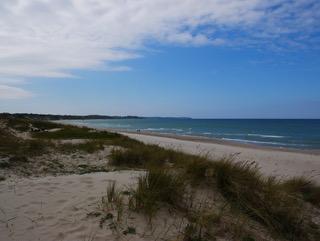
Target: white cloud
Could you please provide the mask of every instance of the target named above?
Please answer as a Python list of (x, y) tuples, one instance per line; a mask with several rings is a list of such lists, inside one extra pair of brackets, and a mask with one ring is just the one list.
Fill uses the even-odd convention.
[(18, 99), (30, 97), (33, 95), (29, 92), (17, 87), (15, 87), (4, 85), (0, 85), (0, 99)]
[[(311, 43), (317, 45), (311, 37), (318, 30), (320, 19), (320, 1), (316, 0), (182, 0), (31, 0), (1, 0), (0, 9), (0, 79), (11, 80), (13, 85), (15, 80), (36, 77), (72, 77), (72, 70), (81, 69), (90, 69), (120, 71), (130, 70), (128, 66), (115, 66), (115, 62), (140, 57), (139, 50), (147, 46), (149, 40), (170, 44), (193, 45), (230, 45), (271, 44), (278, 45), (290, 43), (295, 46)], [(12, 92), (22, 91), (11, 86)]]

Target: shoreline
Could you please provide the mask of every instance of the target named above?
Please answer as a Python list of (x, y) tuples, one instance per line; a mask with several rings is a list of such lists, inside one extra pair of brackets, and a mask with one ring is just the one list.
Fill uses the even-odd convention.
[(77, 126), (90, 128), (98, 130), (103, 130), (111, 132), (120, 133), (127, 134), (125, 133), (132, 134), (138, 134), (142, 135), (164, 137), (171, 138), (179, 140), (184, 140), (188, 141), (210, 143), (220, 145), (224, 145), (254, 149), (261, 150), (277, 151), (295, 153), (299, 153), (316, 155), (320, 155), (320, 149), (314, 149), (287, 147), (278, 146), (266, 145), (255, 143), (251, 143), (243, 141), (244, 142), (229, 140), (227, 140), (214, 137), (210, 137), (193, 135), (181, 135), (174, 133), (164, 133), (145, 130), (140, 130), (139, 132), (136, 130), (131, 130), (118, 128), (98, 127), (93, 127), (86, 125), (74, 123), (66, 123), (62, 121), (52, 121), (59, 123), (69, 125), (73, 125)]
[(238, 162), (248, 162), (258, 166), (263, 175), (268, 176), (273, 176), (283, 179), (304, 176), (320, 184), (320, 156), (318, 153), (300, 152), (289, 150), (259, 147), (254, 147), (243, 145), (232, 145), (219, 142), (204, 140), (197, 138), (179, 138), (175, 137), (141, 133), (117, 132), (147, 144), (154, 144), (166, 148), (184, 152), (190, 154), (207, 156), (213, 160), (226, 158)]
[[(94, 128), (92, 129), (111, 131), (109, 132), (114, 132), (122, 134), (133, 134), (151, 136), (170, 138), (178, 140), (191, 141), (193, 142), (208, 143), (220, 145), (224, 145), (238, 147), (254, 149), (261, 150), (278, 151), (285, 152), (299, 153), (316, 155), (320, 155), (320, 149), (302, 149), (286, 147), (276, 147), (265, 145), (254, 144), (250, 143), (246, 143), (228, 140), (219, 139), (219, 138), (199, 136), (193, 135), (181, 135), (169, 133), (164, 133), (148, 131), (140, 131), (140, 132), (123, 129), (109, 128)], [(84, 125), (80, 125), (84, 127), (89, 127)]]
[[(303, 128), (295, 133), (291, 134), (286, 132), (275, 134), (271, 130), (269, 134), (251, 134), (254, 133), (265, 133), (260, 129), (255, 128), (254, 131), (237, 131), (241, 134), (233, 134), (224, 134), (223, 130), (220, 134), (214, 135), (211, 129), (207, 130), (211, 132), (186, 132), (186, 125), (181, 130), (179, 126), (174, 126), (179, 129), (162, 128), (158, 125), (155, 129), (151, 128), (147, 128), (148, 126), (129, 124), (128, 128), (124, 126), (97, 124), (94, 122), (79, 121), (75, 122), (67, 120), (59, 120), (58, 123), (74, 125), (116, 132), (129, 133), (137, 133), (167, 137), (178, 139), (197, 141), (208, 142), (219, 144), (254, 148), (276, 150), (282, 150), (292, 152), (318, 154), (320, 155), (320, 147), (317, 141), (312, 139), (314, 137), (306, 135), (305, 137), (298, 137), (304, 130)], [(282, 124), (281, 128), (286, 128)], [(255, 136), (257, 137), (250, 137)]]
[[(192, 136), (181, 136), (170, 134), (165, 134), (141, 131), (140, 132), (109, 128), (100, 128), (88, 127), (100, 131), (107, 131), (122, 134), (147, 144), (152, 144), (169, 149), (171, 149), (189, 154), (204, 156), (206, 156), (213, 160), (218, 160), (224, 158), (231, 159), (237, 162), (248, 162), (258, 166), (261, 172), (265, 176), (273, 176), (284, 179), (303, 176), (320, 184), (320, 150), (315, 151), (294, 149), (268, 147), (249, 144), (237, 143), (233, 143), (230, 141), (210, 139), (209, 138)], [(84, 125), (78, 125), (76, 126), (89, 127)]]

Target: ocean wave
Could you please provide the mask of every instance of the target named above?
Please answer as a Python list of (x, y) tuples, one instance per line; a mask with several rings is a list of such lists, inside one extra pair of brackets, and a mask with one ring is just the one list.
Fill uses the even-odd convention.
[(217, 135), (234, 136), (250, 136), (254, 137), (269, 138), (284, 138), (287, 136), (275, 135), (262, 134), (254, 133), (217, 133)]
[(212, 135), (214, 133), (210, 132), (204, 132), (201, 134), (206, 135)]
[(285, 136), (276, 135), (272, 135), (258, 134), (246, 134), (249, 136), (259, 137), (266, 138), (284, 138)]
[(247, 143), (264, 144), (280, 146), (287, 146), (304, 147), (305, 147), (310, 145), (300, 144), (285, 143), (279, 142), (275, 142), (259, 141), (249, 140), (233, 138), (222, 138), (223, 140), (234, 141)]
[(122, 124), (118, 124), (114, 126), (117, 126), (115, 127), (126, 128), (130, 127), (132, 126), (128, 124), (124, 125)]
[(143, 130), (152, 131), (172, 131), (181, 132), (185, 131), (183, 129), (173, 128), (146, 128)]

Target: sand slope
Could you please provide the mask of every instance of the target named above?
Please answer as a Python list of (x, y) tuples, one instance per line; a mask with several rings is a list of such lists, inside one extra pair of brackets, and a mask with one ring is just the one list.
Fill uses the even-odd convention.
[(320, 183), (320, 154), (303, 153), (281, 150), (277, 150), (265, 148), (244, 147), (242, 146), (212, 143), (201, 141), (194, 141), (158, 136), (130, 133), (121, 133), (123, 134), (146, 143), (153, 144), (157, 144), (163, 147), (176, 149), (187, 153), (205, 155), (207, 154), (214, 158), (219, 158), (231, 155), (235, 155), (235, 160), (246, 161), (255, 161), (259, 166), (263, 174), (278, 176), (284, 178), (296, 176), (307, 176)]
[(0, 241), (7, 241), (13, 240), (20, 241), (34, 241), (38, 240), (49, 241), (53, 240), (58, 241), (66, 240), (71, 241), (81, 241), (90, 240), (93, 236), (95, 241), (102, 240), (115, 240), (109, 228), (100, 229), (98, 220), (87, 218), (87, 214), (95, 208), (100, 199), (105, 193), (107, 185), (110, 180), (115, 180), (119, 186), (134, 183), (137, 177), (142, 172), (130, 171), (121, 171), (119, 172), (99, 173), (80, 175), (75, 175), (51, 177), (32, 179), (23, 179), (0, 182)]

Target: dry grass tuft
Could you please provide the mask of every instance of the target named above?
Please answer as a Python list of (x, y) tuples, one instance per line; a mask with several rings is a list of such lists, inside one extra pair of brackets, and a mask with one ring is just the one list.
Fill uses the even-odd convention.
[(320, 207), (320, 186), (317, 185), (312, 181), (304, 177), (296, 177), (285, 181), (282, 184), (282, 188), (289, 193), (293, 194), (318, 207)]
[(155, 214), (164, 204), (177, 209), (181, 208), (183, 204), (183, 197), (185, 190), (185, 184), (180, 176), (176, 174), (172, 174), (160, 169), (152, 169), (145, 175), (141, 176), (138, 180), (138, 184), (136, 189), (132, 190), (132, 196), (130, 202), (133, 209), (137, 210), (141, 210), (149, 217), (150, 221)]

